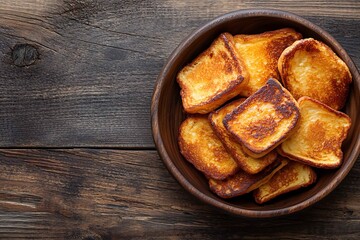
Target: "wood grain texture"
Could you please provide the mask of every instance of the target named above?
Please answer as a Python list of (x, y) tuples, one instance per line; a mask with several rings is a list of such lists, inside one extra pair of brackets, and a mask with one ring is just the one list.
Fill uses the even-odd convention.
[(340, 187), (318, 204), (296, 215), (269, 220), (256, 220), (240, 218), (219, 212), (202, 203), (186, 192), (181, 187), (169, 174), (155, 151), (94, 150), (90, 149), (50, 150), (13, 150), (0, 150), (0, 235), (0, 239), (16, 238), (21, 239), (174, 239), (270, 239), (278, 238), (305, 239), (340, 239), (358, 239), (360, 235), (360, 206), (358, 202), (360, 195), (360, 163), (358, 162)]
[[(283, 0), (271, 1), (223, 1), (207, 0), (203, 1), (147, 0), (0, 0), (0, 147), (40, 148), (47, 147), (65, 148), (86, 147), (71, 149), (0, 149), (0, 239), (225, 239), (359, 239), (360, 235), (360, 177), (360, 165), (359, 160), (348, 176), (334, 192), (314, 206), (296, 215), (268, 220), (251, 220), (225, 214), (197, 200), (183, 189), (167, 171), (154, 148), (151, 134), (150, 113), (150, 101), (157, 76), (171, 52), (188, 34), (211, 19), (233, 10), (262, 7), (291, 11), (308, 19), (328, 31), (343, 45), (358, 67), (360, 66), (360, 2), (356, 0), (338, 1), (320, 1), (316, 0), (294, 1)], [(25, 44), (36, 49), (39, 55), (23, 67), (19, 67), (14, 58), (13, 52), (18, 44)], [(144, 150), (106, 150), (102, 147), (138, 149)]]
[[(157, 75), (171, 52), (189, 33), (216, 16), (238, 9), (265, 7), (291, 11), (311, 20), (332, 34), (345, 48), (358, 66), (360, 66), (360, 13), (360, 2), (355, 0), (351, 1), (224, 1), (178, 1), (174, 0), (160, 1), (107, 1), (83, 0), (67, 1), (3, 0), (0, 4), (0, 134), (0, 146), (5, 147), (105, 147), (154, 148), (150, 127), (150, 101)], [(17, 44), (29, 44), (37, 49), (39, 54), (38, 59), (29, 66), (19, 67), (14, 64), (12, 51)]]

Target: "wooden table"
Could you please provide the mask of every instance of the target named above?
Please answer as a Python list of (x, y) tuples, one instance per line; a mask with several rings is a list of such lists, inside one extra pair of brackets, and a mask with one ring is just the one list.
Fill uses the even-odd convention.
[(199, 239), (277, 239), (281, 238), (302, 239), (360, 239), (360, 160), (339, 187), (322, 201), (298, 214), (275, 219), (255, 220), (228, 215), (200, 202), (182, 188), (167, 171), (157, 153), (151, 136), (150, 115), (150, 102), (157, 75), (173, 49), (191, 32), (214, 17), (233, 10), (260, 7), (292, 11), (322, 27), (335, 37), (348, 52), (356, 64), (360, 67), (360, 2), (356, 0), (340, 1), (319, 1), (315, 0), (291, 1), (233, 1), (121, 0), (76, 0), (72, 1), (50, 0), (0, 0), (0, 239), (18, 238), (37, 239), (128, 239), (132, 238)]

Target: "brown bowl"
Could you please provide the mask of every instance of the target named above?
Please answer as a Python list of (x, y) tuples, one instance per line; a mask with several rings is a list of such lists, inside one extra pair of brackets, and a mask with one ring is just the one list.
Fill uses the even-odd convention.
[[(357, 111), (360, 107), (360, 78), (359, 73), (355, 65), (348, 55), (338, 42), (325, 31), (307, 20), (291, 13), (274, 10), (265, 10), (244, 10), (232, 12), (221, 16), (207, 23), (192, 33), (174, 50), (158, 77), (153, 96), (151, 108), (153, 137), (158, 151), (167, 168), (181, 185), (192, 194), (204, 202), (231, 213), (242, 216), (259, 218), (285, 215), (299, 211), (319, 201), (331, 192), (346, 176), (354, 164), (360, 151), (360, 117)], [(344, 111), (352, 118), (352, 125), (349, 135), (343, 145), (344, 161), (340, 168), (333, 170), (317, 170), (319, 180), (311, 187), (287, 194), (263, 205), (256, 204), (251, 196), (243, 196), (228, 200), (221, 199), (210, 191), (207, 181), (203, 175), (184, 159), (179, 150), (178, 143), (178, 128), (185, 116), (183, 112), (180, 94), (180, 89), (176, 81), (176, 76), (180, 69), (208, 47), (213, 40), (222, 32), (229, 32), (233, 34), (252, 34), (290, 26), (302, 34), (304, 38), (311, 37), (323, 42), (332, 48), (339, 57), (345, 61), (349, 68), (353, 77), (350, 94)]]

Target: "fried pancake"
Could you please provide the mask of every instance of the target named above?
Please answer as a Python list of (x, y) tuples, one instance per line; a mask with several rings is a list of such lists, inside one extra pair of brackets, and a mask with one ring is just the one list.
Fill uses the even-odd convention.
[(206, 116), (191, 116), (182, 123), (179, 130), (179, 146), (182, 155), (200, 171), (209, 177), (215, 179), (223, 179), (237, 172), (239, 168), (235, 161), (226, 150), (223, 145), (214, 132), (209, 121)]
[(223, 198), (230, 198), (242, 195), (250, 192), (269, 181), (275, 173), (285, 166), (289, 162), (286, 160), (277, 160), (267, 167), (262, 171), (256, 174), (250, 174), (245, 172), (241, 170), (234, 175), (224, 180), (218, 180), (210, 179), (209, 182), (210, 189), (219, 196)]
[(275, 174), (268, 182), (262, 185), (254, 191), (254, 198), (257, 203), (261, 204), (270, 200), (282, 194), (287, 193), (291, 191), (299, 189), (299, 188), (308, 186), (312, 184), (316, 181), (316, 174), (312, 168), (304, 164), (292, 161), (288, 161), (290, 162), (284, 167), (277, 172)]
[(303, 97), (298, 100), (301, 116), (299, 127), (296, 132), (285, 141), (281, 145), (278, 149), (279, 153), (294, 160), (319, 168), (335, 168), (341, 166), (343, 155), (341, 148), (342, 143), (345, 139), (351, 126), (351, 119), (345, 114), (335, 110), (316, 100), (307, 97)]
[(260, 158), (254, 158), (250, 156), (243, 151), (243, 148), (239, 142), (233, 139), (231, 135), (225, 127), (223, 123), (226, 114), (230, 113), (237, 107), (246, 99), (242, 98), (231, 102), (223, 107), (209, 114), (209, 119), (214, 130), (217, 135), (224, 145), (225, 147), (235, 160), (241, 169), (250, 174), (255, 174), (261, 171), (276, 160), (277, 154), (275, 150), (264, 156)]
[(283, 51), (278, 62), (278, 67), (284, 86), (291, 92), (295, 99), (298, 99), (303, 96), (308, 96), (317, 100), (337, 110), (341, 109), (345, 104), (349, 91), (349, 86), (352, 80), (351, 74), (347, 66), (328, 46), (321, 42), (311, 38), (299, 40)]
[(199, 113), (203, 114), (208, 113), (217, 108), (230, 99), (239, 94), (243, 83), (248, 82), (248, 73), (242, 61), (237, 56), (234, 46), (233, 36), (228, 33), (223, 33), (214, 41), (208, 49), (201, 54), (192, 62), (183, 68), (177, 75), (177, 81), (181, 88), (181, 94), (184, 110), (189, 113)]
[(253, 157), (258, 158), (264, 156), (285, 140), (294, 131), (300, 117), (299, 107), (297, 103), (290, 93), (284, 88), (281, 85), (277, 80), (269, 79), (266, 84), (255, 93), (247, 99), (233, 111), (226, 115), (223, 122), (227, 130), (231, 133), (234, 138), (242, 144), (246, 153)]
[(274, 78), (278, 79), (280, 78), (277, 65), (280, 56), (284, 49), (291, 45), (294, 42), (302, 38), (301, 34), (290, 28), (285, 28), (277, 30), (265, 32), (260, 34), (246, 35), (234, 35), (235, 47), (239, 57), (244, 60), (245, 66), (247, 67), (249, 74), (249, 81), (245, 83), (240, 93), (241, 96), (245, 96), (247, 97), (251, 95), (264, 85), (269, 78)]

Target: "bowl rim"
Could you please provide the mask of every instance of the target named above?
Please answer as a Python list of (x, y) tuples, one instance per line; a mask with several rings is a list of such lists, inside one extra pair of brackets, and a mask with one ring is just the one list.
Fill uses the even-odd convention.
[(216, 26), (235, 19), (253, 17), (274, 17), (299, 23), (315, 32), (334, 45), (341, 53), (343, 59), (347, 64), (353, 76), (353, 81), (358, 83), (351, 85), (357, 87), (360, 93), (360, 77), (359, 72), (355, 64), (342, 47), (331, 35), (321, 28), (308, 20), (293, 13), (287, 11), (270, 9), (257, 9), (236, 10), (219, 16), (207, 22), (188, 35), (173, 51), (166, 62), (157, 78), (152, 98), (151, 107), (151, 115), (152, 135), (157, 150), (167, 169), (180, 184), (185, 189), (201, 201), (223, 210), (229, 213), (246, 217), (257, 218), (265, 218), (282, 216), (302, 210), (314, 204), (322, 199), (335, 189), (346, 176), (354, 165), (360, 153), (360, 135), (358, 135), (354, 149), (350, 154), (346, 163), (344, 161), (342, 166), (338, 171), (337, 177), (331, 180), (329, 184), (308, 198), (291, 206), (279, 209), (267, 210), (257, 210), (243, 209), (215, 199), (208, 196), (193, 186), (182, 174), (173, 163), (164, 146), (158, 126), (158, 106), (162, 87), (167, 80), (166, 77), (172, 65), (177, 59), (180, 50), (187, 47), (205, 32)]

